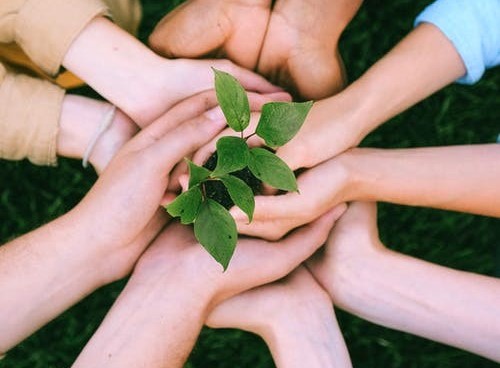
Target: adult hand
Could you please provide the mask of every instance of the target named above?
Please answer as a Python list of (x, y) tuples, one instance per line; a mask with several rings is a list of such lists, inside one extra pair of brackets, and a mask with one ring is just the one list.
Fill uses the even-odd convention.
[(174, 223), (163, 232), (140, 258), (126, 287), (93, 337), (75, 363), (74, 367), (93, 367), (97, 366), (118, 367), (124, 366), (173, 367), (182, 366), (191, 351), (208, 313), (214, 305), (234, 295), (262, 284), (274, 281), (290, 272), (313, 253), (324, 241), (335, 219), (334, 213), (329, 213), (316, 222), (301, 229), (275, 244), (258, 239), (241, 239), (227, 271), (223, 273), (220, 266), (197, 242), (190, 227)]
[[(264, 93), (282, 91), (260, 76), (227, 60), (169, 60), (158, 56), (129, 34), (102, 16), (91, 21), (82, 31), (71, 44), (63, 60), (63, 65), (84, 80), (104, 97), (122, 110), (143, 128), (159, 117), (177, 103), (190, 96), (213, 88), (214, 82), (212, 67), (218, 68), (234, 75), (247, 90)], [(99, 62), (95, 62), (95, 55), (99, 55)]]
[(191, 0), (183, 4), (166, 16), (158, 25), (150, 37), (150, 45), (156, 51), (169, 57), (199, 57), (216, 54), (227, 57), (242, 66), (256, 70), (305, 99), (317, 99), (326, 97), (342, 89), (345, 83), (345, 76), (341, 59), (337, 47), (340, 35), (359, 7), (361, 1), (299, 1), (278, 1), (272, 10), (270, 0), (216, 1)]
[(260, 50), (264, 39), (271, 11), (271, 0), (244, 0), (240, 1), (196, 0), (191, 0), (183, 3), (164, 17), (158, 24), (149, 39), (150, 46), (157, 52), (169, 58), (182, 57), (192, 58), (203, 57), (221, 57), (228, 58), (237, 64), (252, 70), (256, 69)]
[[(120, 150), (79, 205), (69, 214), (83, 234), (92, 234), (92, 244), (107, 255), (114, 254), (117, 249), (124, 249), (128, 260), (137, 258), (147, 244), (131, 249), (126, 245), (132, 244), (143, 229), (147, 228), (150, 222), (158, 222), (157, 216), (164, 216), (164, 211), (158, 209), (168, 184), (170, 171), (184, 157), (217, 134), (226, 124), (221, 114), (213, 114), (214, 110), (202, 113), (208, 108), (216, 105), (216, 98), (214, 92), (208, 92), (193, 97), (176, 106), (150, 126), (139, 133)], [(126, 262), (129, 268), (131, 262)]]
[(240, 209), (234, 207), (231, 212), (236, 221), (239, 233), (251, 236), (255, 236), (273, 240), (279, 239), (291, 230), (314, 220), (337, 205), (339, 211), (345, 210), (346, 206), (338, 204), (350, 199), (353, 184), (347, 168), (344, 164), (341, 155), (304, 172), (299, 176), (297, 182), (300, 193), (291, 192), (281, 195), (263, 195), (255, 197), (255, 208), (252, 222), (248, 224), (248, 219)]
[(330, 297), (317, 283), (305, 267), (301, 266), (284, 279), (239, 294), (221, 303), (210, 314), (206, 322), (209, 327), (218, 328), (238, 328), (257, 334), (262, 337), (270, 349), (277, 367), (323, 367), (327, 366), (336, 367), (351, 367), (350, 359), (332, 308)]
[(334, 228), (327, 242), (324, 252), (317, 253), (307, 264), (314, 277), (329, 293), (336, 305), (360, 317), (375, 323), (470, 351), (496, 361), (500, 361), (500, 354), (497, 341), (500, 337), (500, 320), (497, 307), (500, 302), (500, 281), (495, 278), (452, 269), (434, 264), (398, 253), (386, 248), (379, 239), (376, 220), (376, 205), (372, 203), (353, 202)]

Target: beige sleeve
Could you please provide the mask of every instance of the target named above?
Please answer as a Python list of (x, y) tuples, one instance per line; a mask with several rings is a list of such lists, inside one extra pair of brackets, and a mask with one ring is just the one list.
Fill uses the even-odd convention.
[(52, 76), (57, 74), (65, 54), (72, 42), (87, 24), (96, 16), (108, 14), (107, 6), (100, 0), (0, 0), (0, 42), (7, 43), (16, 42), (31, 59), (46, 73)]
[(8, 70), (0, 63), (0, 158), (15, 160), (27, 158), (34, 164), (43, 165), (53, 165), (57, 164), (56, 147), (58, 130), (61, 108), (64, 95), (64, 90), (47, 81), (30, 77), (20, 74), (16, 74)]

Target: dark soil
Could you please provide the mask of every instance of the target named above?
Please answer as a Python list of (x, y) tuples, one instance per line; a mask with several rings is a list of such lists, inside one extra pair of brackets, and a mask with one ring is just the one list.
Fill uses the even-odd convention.
[[(204, 183), (207, 197), (212, 199), (219, 203), (227, 209), (230, 209), (234, 204), (230, 197), (228, 192), (224, 185), (219, 181), (208, 181)], [(254, 194), (259, 194), (261, 191), (261, 186), (262, 182), (252, 174), (248, 168), (243, 169), (230, 174), (233, 175), (244, 181), (248, 185), (252, 188)], [(214, 152), (203, 166), (210, 170), (214, 170), (217, 163), (217, 152)]]

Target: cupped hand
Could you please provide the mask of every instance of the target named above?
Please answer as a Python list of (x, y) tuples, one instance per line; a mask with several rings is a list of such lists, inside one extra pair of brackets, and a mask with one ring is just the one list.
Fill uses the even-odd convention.
[(150, 37), (150, 45), (157, 52), (168, 57), (200, 57), (209, 56), (226, 57), (247, 68), (255, 70), (305, 99), (320, 99), (337, 92), (345, 86), (345, 73), (338, 49), (338, 41), (343, 30), (359, 8), (360, 0), (335, 2), (325, 1), (318, 2), (297, 0), (291, 1), (278, 0), (273, 9), (270, 0), (218, 1), (192, 0), (186, 2), (170, 13), (160, 22)]
[(285, 276), (316, 251), (325, 241), (334, 222), (338, 218), (338, 213), (330, 212), (316, 221), (292, 233), (281, 241), (273, 243), (260, 239), (240, 239), (227, 270), (223, 272), (221, 266), (198, 244), (190, 227), (174, 223), (168, 226), (141, 257), (134, 271), (134, 278), (148, 280), (152, 278), (169, 282), (174, 279), (184, 283), (183, 287), (187, 290), (193, 289), (198, 292), (201, 304), (205, 298), (208, 311), (215, 305), (232, 296), (254, 287), (274, 281)]
[(333, 159), (306, 171), (299, 175), (297, 181), (299, 192), (291, 192), (280, 195), (263, 195), (255, 197), (255, 208), (252, 222), (248, 222), (246, 215), (237, 207), (233, 207), (231, 212), (237, 224), (238, 232), (242, 234), (264, 238), (270, 240), (275, 240), (282, 237), (291, 230), (314, 220), (333, 208), (340, 213), (344, 212), (346, 207), (343, 203), (348, 199), (351, 188), (350, 179), (346, 168), (339, 157)]
[(207, 326), (214, 328), (235, 328), (245, 330), (266, 337), (275, 324), (290, 324), (300, 316), (326, 306), (331, 310), (331, 301), (329, 296), (321, 286), (319, 286), (306, 267), (300, 266), (285, 278), (275, 282), (252, 289), (226, 300), (217, 306), (210, 314), (206, 321)]
[(158, 24), (149, 39), (150, 46), (157, 52), (167, 57), (175, 58), (179, 57), (196, 58), (206, 56), (210, 57), (227, 58), (244, 67), (252, 70), (256, 68), (260, 50), (265, 34), (271, 10), (271, 0), (251, 0), (229, 1), (207, 0), (192, 0), (183, 3), (163, 18)]
[[(207, 142), (225, 126), (225, 121), (217, 115), (201, 113), (216, 104), (215, 94), (211, 92), (198, 95), (179, 104), (159, 119), (139, 133), (122, 148), (111, 161), (93, 187), (78, 206), (71, 213), (82, 232), (92, 235), (92, 242), (102, 248), (103, 252), (108, 252), (134, 242), (141, 231), (158, 222), (158, 216), (163, 216), (164, 211), (159, 209), (160, 203), (168, 184), (170, 171), (183, 157)], [(143, 249), (134, 248), (131, 252), (138, 256)], [(144, 242), (140, 242), (144, 248)]]

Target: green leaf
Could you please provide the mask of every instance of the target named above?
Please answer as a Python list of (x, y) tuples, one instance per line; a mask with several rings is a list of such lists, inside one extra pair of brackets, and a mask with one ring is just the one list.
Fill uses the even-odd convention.
[(230, 260), (234, 252), (237, 241), (237, 230), (235, 222), (229, 213), (223, 206), (211, 199), (207, 199), (201, 204), (198, 216), (194, 225), (194, 231), (196, 238), (215, 260), (223, 266), (224, 272), (227, 268)]
[(303, 124), (313, 104), (312, 100), (304, 103), (286, 102), (274, 102), (268, 103), (263, 106), (261, 116), (256, 130), (256, 134), (265, 140), (267, 145), (273, 147), (282, 146), (294, 137)]
[(246, 213), (250, 222), (252, 221), (255, 205), (254, 195), (252, 189), (242, 180), (234, 176), (230, 175), (225, 175), (220, 178), (226, 187), (232, 200), (240, 209)]
[(222, 137), (217, 142), (217, 165), (212, 174), (212, 176), (219, 176), (242, 169), (247, 166), (249, 157), (249, 150), (246, 141), (238, 137)]
[(278, 189), (289, 191), (297, 191), (297, 184), (295, 176), (293, 172), (284, 161), (283, 161), (273, 153), (263, 148), (254, 148), (250, 150), (250, 157), (248, 166), (251, 172), (258, 178), (264, 182)]
[(228, 73), (212, 68), (215, 74), (215, 88), (218, 102), (226, 118), (228, 125), (234, 130), (241, 133), (248, 125), (250, 121), (250, 110), (248, 98), (246, 92), (237, 79)]
[(190, 177), (189, 180), (189, 188), (191, 188), (200, 183), (209, 177), (211, 173), (209, 170), (203, 167), (199, 166), (195, 164), (191, 161), (187, 159), (185, 159), (188, 164)]
[(179, 195), (173, 202), (166, 206), (166, 209), (169, 214), (174, 217), (180, 217), (182, 224), (188, 224), (193, 223), (197, 216), (202, 202), (202, 194), (199, 186), (196, 186)]

